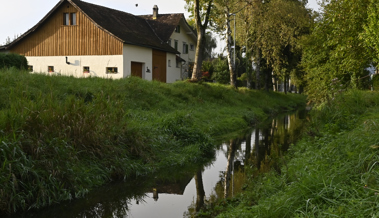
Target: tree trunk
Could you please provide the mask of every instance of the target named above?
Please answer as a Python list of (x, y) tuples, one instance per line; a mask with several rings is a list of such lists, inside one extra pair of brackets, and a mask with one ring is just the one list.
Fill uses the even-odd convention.
[(275, 93), (277, 90), (277, 81), (275, 75), (274, 76), (272, 71), (272, 76), (273, 90)]
[(270, 78), (271, 78), (269, 73), (265, 73), (265, 89), (268, 93), (269, 89), (270, 83)]
[(200, 169), (195, 175), (195, 179), (197, 195), (196, 206), (196, 212), (201, 211), (199, 210), (203, 207), (204, 203), (205, 192), (204, 189), (202, 176), (202, 172)]
[(231, 177), (233, 168), (235, 152), (236, 142), (235, 140), (231, 140), (229, 146), (228, 153), (227, 168), (225, 174), (224, 194), (224, 197), (225, 199), (229, 197), (229, 190)]
[(197, 32), (197, 43), (195, 57), (193, 71), (191, 79), (195, 81), (200, 79), (201, 77), (201, 71), (203, 59), (202, 55), (203, 53), (204, 48), (203, 44), (204, 38), (203, 29), (199, 29), (201, 30)]
[(260, 49), (258, 49), (256, 56), (255, 64), (256, 66), (256, 84), (255, 89), (258, 90), (260, 89), (260, 72), (261, 74), (260, 66), (261, 58)]
[(231, 85), (236, 88), (237, 88), (237, 85), (235, 73), (235, 60), (232, 60), (232, 40), (231, 33), (232, 33), (230, 25), (230, 17), (228, 9), (225, 14), (226, 20), (226, 30), (227, 38), (226, 36), (227, 52), (227, 57), (230, 75), (230, 85)]
[(210, 12), (213, 4), (213, 0), (210, 0), (207, 9), (204, 22), (203, 24), (201, 23), (200, 6), (199, 0), (195, 0), (194, 3), (194, 11), (196, 24), (197, 36), (197, 44), (196, 49), (194, 66), (192, 75), (191, 80), (198, 81), (201, 77), (201, 71), (203, 59), (202, 54), (204, 53), (205, 45), (204, 47), (205, 39), (205, 32), (207, 28), (209, 21)]
[(287, 78), (288, 77), (284, 76), (284, 93), (287, 94)]

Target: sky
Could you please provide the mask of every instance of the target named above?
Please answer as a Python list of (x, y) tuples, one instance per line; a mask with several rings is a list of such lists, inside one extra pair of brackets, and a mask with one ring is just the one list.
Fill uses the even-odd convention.
[[(4, 44), (8, 36), (12, 39), (17, 35), (21, 35), (36, 24), (60, 1), (58, 0), (0, 0), (0, 45)], [(152, 14), (152, 9), (154, 5), (158, 5), (159, 9), (159, 13), (184, 13), (188, 19), (189, 14), (185, 9), (185, 0), (84, 0), (87, 2), (127, 12), (135, 15)], [(308, 7), (316, 10), (318, 9), (317, 0), (308, 0)], [(135, 7), (137, 3), (139, 7)]]

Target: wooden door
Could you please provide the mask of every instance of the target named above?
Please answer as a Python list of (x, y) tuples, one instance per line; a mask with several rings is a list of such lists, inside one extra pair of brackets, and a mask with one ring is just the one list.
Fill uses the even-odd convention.
[(142, 78), (142, 63), (132, 62), (131, 63), (131, 76), (134, 76)]
[(166, 83), (166, 69), (167, 71), (166, 62), (166, 52), (159, 51), (157, 50), (153, 50), (153, 76), (153, 80), (155, 80)]

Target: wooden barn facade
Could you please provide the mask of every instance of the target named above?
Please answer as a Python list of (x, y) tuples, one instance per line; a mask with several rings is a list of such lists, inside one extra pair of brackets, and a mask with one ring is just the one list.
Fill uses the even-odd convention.
[[(194, 59), (195, 51), (188, 52), (188, 44), (195, 45), (196, 41), (196, 36), (186, 22), (183, 14), (172, 14), (158, 15), (158, 7), (154, 7), (153, 15), (137, 16), (131, 14), (78, 0), (61, 0), (40, 22), (17, 39), (4, 47), (4, 51), (20, 54), (26, 56), (31, 72), (83, 77), (93, 76), (107, 78), (122, 78), (130, 76), (137, 76), (149, 80), (156, 80), (169, 83), (183, 79), (186, 64)], [(183, 40), (183, 49), (171, 45), (172, 38), (179, 38)], [(181, 33), (176, 30), (183, 29)]]

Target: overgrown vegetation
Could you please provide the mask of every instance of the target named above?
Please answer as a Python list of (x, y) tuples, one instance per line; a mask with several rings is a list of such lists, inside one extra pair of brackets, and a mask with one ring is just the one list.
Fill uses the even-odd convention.
[(291, 147), (288, 155), (282, 160), (283, 164), (280, 175), (275, 171), (253, 178), (254, 169), (247, 174), (251, 179), (247, 185), (246, 191), (236, 198), (218, 203), (210, 210), (200, 213), (199, 217), (246, 217), (352, 217), (356, 216), (363, 217), (377, 217), (379, 213), (379, 168), (378, 164), (379, 156), (379, 94), (375, 92), (366, 92), (353, 90), (337, 96), (330, 104), (325, 104), (314, 110), (311, 122), (302, 141), (296, 145)]
[(199, 84), (184, 82), (169, 84), (145, 81), (135, 77), (118, 80), (111, 80), (96, 78), (81, 79), (69, 77), (51, 76), (31, 74), (11, 68), (7, 70), (0, 70), (0, 185), (0, 211), (12, 213), (17, 211), (43, 207), (61, 201), (83, 196), (93, 188), (113, 180), (126, 179), (157, 172), (161, 169), (179, 167), (190, 163), (194, 164), (203, 162), (213, 155), (213, 145), (211, 137), (246, 127), (268, 116), (284, 110), (289, 110), (304, 104), (305, 96), (261, 92), (242, 89), (238, 91), (226, 86), (205, 83)]

